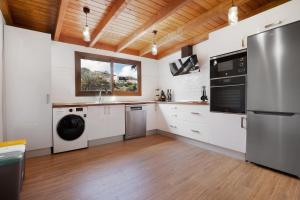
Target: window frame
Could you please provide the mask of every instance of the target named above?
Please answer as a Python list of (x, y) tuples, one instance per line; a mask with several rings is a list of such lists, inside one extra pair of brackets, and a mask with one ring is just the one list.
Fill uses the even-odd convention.
[[(81, 59), (94, 60), (94, 61), (109, 62), (110, 64), (111, 72), (112, 94), (104, 94), (102, 95), (109, 96), (141, 96), (142, 92), (141, 67), (141, 61), (132, 60), (114, 57), (101, 55), (75, 51), (75, 96), (97, 96), (99, 93), (99, 91), (82, 91), (81, 88)], [(114, 91), (114, 68), (113, 63), (127, 64), (134, 65), (137, 67), (137, 74), (138, 88), (137, 92), (126, 92)]]

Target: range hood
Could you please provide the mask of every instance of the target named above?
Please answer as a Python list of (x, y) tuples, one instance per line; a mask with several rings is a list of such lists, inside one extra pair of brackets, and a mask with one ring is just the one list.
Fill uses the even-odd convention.
[[(187, 46), (182, 49), (182, 56), (186, 56), (173, 62), (169, 64), (170, 66), (170, 70), (173, 76), (175, 76), (192, 73), (195, 72), (199, 72), (200, 70), (198, 63), (197, 55), (193, 55), (192, 52), (192, 46)], [(190, 54), (187, 56), (185, 55)]]

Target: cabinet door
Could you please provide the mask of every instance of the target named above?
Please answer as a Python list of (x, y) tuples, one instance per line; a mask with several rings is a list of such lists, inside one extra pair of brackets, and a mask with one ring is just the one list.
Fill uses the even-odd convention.
[(246, 125), (244, 121), (245, 115), (226, 114), (220, 113), (211, 113), (209, 119), (210, 134), (211, 134), (210, 138), (210, 142), (215, 145), (216, 145), (233, 150), (240, 152), (245, 153), (246, 149), (246, 128), (242, 128)]
[(157, 116), (156, 109), (157, 105), (155, 104), (148, 104), (146, 105), (147, 115), (147, 131), (150, 130), (158, 129), (157, 128)]
[(125, 134), (125, 106), (123, 105), (115, 105), (111, 106), (107, 106), (107, 110), (106, 115), (108, 122), (109, 127), (106, 132), (105, 136), (110, 137), (114, 136), (123, 135)]
[(48, 34), (17, 28), (9, 26), (5, 26), (4, 31), (4, 37), (5, 77), (5, 90), (6, 130), (6, 138), (9, 140), (20, 139), (25, 138), (28, 142), (27, 149), (32, 150), (51, 147), (52, 145), (52, 131), (51, 109), (50, 94), (51, 86), (50, 82), (51, 78), (51, 70), (50, 66), (51, 62), (51, 36)]
[(106, 134), (106, 132), (109, 128), (108, 122), (109, 122), (105, 115), (106, 111), (105, 106), (90, 106), (89, 108), (88, 106), (87, 124), (88, 140), (93, 140), (97, 139), (104, 138)]
[(87, 124), (88, 134), (88, 140), (92, 140), (111, 137), (125, 134), (125, 107), (122, 105), (118, 105), (114, 106), (92, 106), (88, 107), (88, 120)]

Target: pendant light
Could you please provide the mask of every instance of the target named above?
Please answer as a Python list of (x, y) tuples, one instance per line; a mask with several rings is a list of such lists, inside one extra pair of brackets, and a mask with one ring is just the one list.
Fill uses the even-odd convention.
[(228, 14), (228, 21), (230, 25), (235, 25), (238, 21), (238, 7), (235, 5), (233, 0), (232, 1), (232, 5), (229, 9)]
[(90, 42), (91, 40), (90, 30), (88, 25), (87, 22), (87, 16), (90, 12), (90, 9), (88, 7), (84, 7), (83, 10), (84, 14), (85, 12), (86, 18), (86, 22), (82, 33), (83, 35), (83, 40), (86, 42)]
[(151, 49), (152, 55), (157, 55), (158, 51), (158, 46), (157, 48), (156, 40), (157, 30), (155, 30), (153, 31), (153, 35), (152, 48)]

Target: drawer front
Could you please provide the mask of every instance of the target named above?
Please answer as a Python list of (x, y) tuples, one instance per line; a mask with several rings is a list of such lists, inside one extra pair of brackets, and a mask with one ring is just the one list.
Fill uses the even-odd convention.
[(160, 103), (159, 108), (161, 111), (162, 112), (167, 113), (174, 112), (178, 112), (181, 108), (181, 106), (179, 105), (175, 105), (171, 104), (167, 105), (169, 104), (161, 104)]
[(192, 122), (204, 124), (207, 124), (208, 122), (208, 117), (209, 111), (208, 107), (204, 106), (182, 106), (181, 109), (181, 116), (182, 120)]
[(200, 124), (189, 122), (182, 122), (182, 128), (184, 136), (190, 138), (201, 141), (206, 142), (210, 142), (210, 138), (209, 129), (207, 125), (205, 124)]
[(175, 118), (179, 120), (180, 121), (186, 121), (200, 123), (208, 123), (207, 120), (207, 116), (209, 113), (209, 108), (206, 106), (185, 105), (184, 105), (160, 105), (160, 109), (163, 114), (164, 117), (169, 119)]
[(181, 123), (180, 123), (176, 120), (171, 120), (166, 122), (164, 127), (164, 131), (179, 135), (182, 135), (183, 131), (183, 128)]

